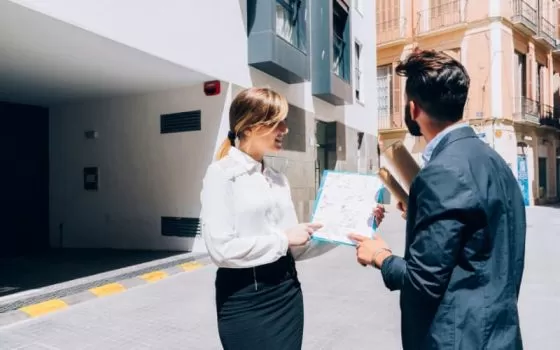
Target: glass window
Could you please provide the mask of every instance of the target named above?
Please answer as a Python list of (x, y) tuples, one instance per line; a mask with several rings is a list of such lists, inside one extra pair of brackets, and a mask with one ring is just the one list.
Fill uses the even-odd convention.
[(276, 0), (276, 31), (277, 35), (285, 40), (295, 47), (305, 52), (307, 49), (307, 42), (306, 29), (307, 13), (304, 0)]
[(354, 65), (355, 73), (355, 77), (354, 81), (355, 87), (355, 94), (356, 100), (363, 102), (363, 95), (361, 92), (363, 91), (362, 70), (362, 62), (361, 58), (362, 50), (362, 46), (359, 42), (355, 42), (355, 61)]
[(350, 46), (348, 42), (349, 32), (349, 26), (348, 9), (343, 7), (340, 2), (342, 0), (333, 0), (333, 72), (343, 80), (349, 82), (350, 80), (350, 64), (349, 60), (350, 52)]

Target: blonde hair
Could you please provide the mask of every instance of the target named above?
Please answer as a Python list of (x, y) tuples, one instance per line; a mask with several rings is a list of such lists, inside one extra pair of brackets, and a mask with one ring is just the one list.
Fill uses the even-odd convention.
[(224, 141), (218, 151), (216, 157), (217, 160), (221, 159), (227, 155), (231, 147), (234, 146), (235, 138), (243, 139), (245, 130), (255, 127), (275, 127), (286, 118), (289, 106), (285, 97), (269, 88), (252, 87), (241, 91), (233, 100), (230, 107), (229, 114), (230, 134)]

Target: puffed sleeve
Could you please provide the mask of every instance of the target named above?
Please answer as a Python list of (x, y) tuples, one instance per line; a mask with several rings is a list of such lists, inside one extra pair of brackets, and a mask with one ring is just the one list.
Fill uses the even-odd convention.
[(273, 262), (286, 255), (288, 248), (288, 240), (285, 234), (279, 229), (270, 228), (270, 232), (264, 232), (260, 235), (241, 235), (235, 228), (235, 215), (232, 205), (233, 201), (232, 182), (227, 177), (224, 171), (218, 163), (213, 163), (208, 169), (204, 179), (201, 194), (201, 224), (202, 236), (204, 240), (209, 254), (212, 260), (218, 267), (237, 268), (253, 267)]

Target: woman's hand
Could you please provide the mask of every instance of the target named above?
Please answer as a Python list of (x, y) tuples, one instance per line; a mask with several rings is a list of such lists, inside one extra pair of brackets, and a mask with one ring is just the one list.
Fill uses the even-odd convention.
[(298, 225), (287, 230), (285, 233), (288, 239), (289, 245), (290, 247), (295, 246), (301, 246), (306, 244), (310, 239), (312, 234), (323, 226), (322, 224), (314, 223), (302, 223)]

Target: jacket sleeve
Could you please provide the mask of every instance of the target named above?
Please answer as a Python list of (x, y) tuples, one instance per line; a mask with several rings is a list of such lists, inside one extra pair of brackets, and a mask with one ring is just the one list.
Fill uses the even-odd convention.
[(213, 163), (208, 169), (203, 182), (203, 188), (201, 192), (201, 222), (202, 236), (204, 240), (209, 254), (213, 262), (219, 267), (236, 268), (253, 267), (273, 262), (287, 254), (288, 246), (288, 238), (281, 229), (269, 228), (269, 232), (242, 234), (235, 229), (235, 216), (233, 208), (233, 200), (232, 183), (218, 163)]
[(415, 181), (414, 186), (416, 202), (416, 214), (412, 231), (412, 240), (405, 259), (393, 256), (384, 261), (381, 270), (384, 282), (390, 290), (397, 290), (406, 291), (410, 297), (416, 298), (417, 302), (439, 300), (446, 291), (453, 269), (457, 264), (463, 241), (466, 235), (474, 229), (473, 225), (481, 225), (485, 220), (485, 215), (480, 204), (480, 197), (475, 184), (465, 179), (465, 174), (459, 172), (443, 166), (436, 165), (426, 167)]

